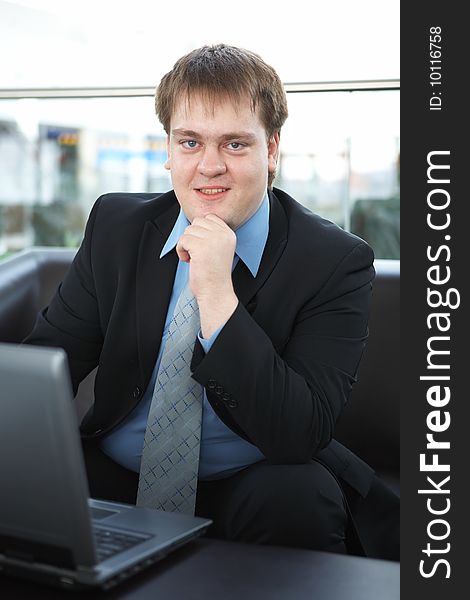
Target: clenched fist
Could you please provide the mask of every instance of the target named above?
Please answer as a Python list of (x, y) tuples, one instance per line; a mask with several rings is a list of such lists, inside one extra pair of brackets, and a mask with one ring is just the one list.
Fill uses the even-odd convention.
[(177, 255), (181, 260), (190, 264), (189, 275), (190, 288), (198, 303), (200, 315), (202, 336), (206, 339), (230, 318), (237, 306), (238, 300), (233, 289), (231, 274), (236, 244), (236, 236), (233, 230), (221, 219), (215, 215), (210, 214), (203, 217), (196, 217), (180, 238), (176, 246)]

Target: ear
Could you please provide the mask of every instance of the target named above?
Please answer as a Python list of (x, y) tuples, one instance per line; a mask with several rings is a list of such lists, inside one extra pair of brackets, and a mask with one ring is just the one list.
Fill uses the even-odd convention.
[(273, 173), (276, 171), (279, 154), (279, 147), (280, 137), (279, 132), (275, 132), (271, 137), (268, 143), (268, 172)]
[(170, 137), (171, 136), (167, 135), (167, 159), (163, 165), (166, 170), (171, 170), (171, 162), (170, 143)]

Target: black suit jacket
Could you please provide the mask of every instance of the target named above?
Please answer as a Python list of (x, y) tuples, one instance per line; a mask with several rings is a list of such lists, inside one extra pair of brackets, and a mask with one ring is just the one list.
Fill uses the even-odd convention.
[[(209, 402), (222, 421), (241, 436), (256, 445), (271, 463), (303, 463), (314, 457), (323, 461), (341, 480), (345, 481), (364, 498), (368, 493), (374, 473), (370, 467), (333, 439), (335, 424), (349, 396), (365, 344), (372, 279), (374, 275), (372, 250), (364, 241), (307, 210), (279, 189), (269, 193), (270, 207), (269, 234), (257, 277), (253, 277), (241, 260), (233, 272), (233, 284), (240, 303), (206, 356), (196, 341), (192, 365), (194, 378), (206, 388)], [(99, 198), (92, 209), (82, 244), (70, 269), (49, 306), (40, 315), (27, 343), (62, 346), (67, 353), (74, 388), (98, 364), (95, 386), (95, 404), (82, 422), (81, 430), (84, 437), (100, 437), (121, 422), (138, 403), (149, 382), (158, 352), (178, 260), (175, 250), (160, 260), (159, 254), (177, 218), (179, 205), (173, 192), (162, 194), (108, 194)]]

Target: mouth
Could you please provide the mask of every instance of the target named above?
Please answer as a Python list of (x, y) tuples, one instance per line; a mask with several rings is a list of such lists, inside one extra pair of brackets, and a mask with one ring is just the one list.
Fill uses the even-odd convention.
[(198, 196), (199, 197), (205, 200), (214, 201), (224, 197), (227, 191), (228, 192), (230, 188), (220, 187), (203, 187), (199, 188), (194, 188)]

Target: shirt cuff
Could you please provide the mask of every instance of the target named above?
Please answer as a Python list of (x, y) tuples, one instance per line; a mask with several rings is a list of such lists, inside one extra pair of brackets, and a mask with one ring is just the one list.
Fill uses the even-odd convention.
[(207, 354), (211, 348), (223, 327), (224, 327), (225, 323), (224, 323), (207, 339), (203, 339), (201, 331), (199, 331), (198, 336), (199, 341), (205, 353)]

